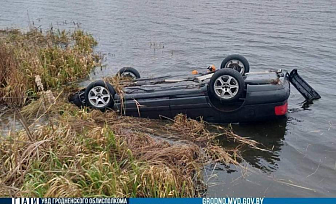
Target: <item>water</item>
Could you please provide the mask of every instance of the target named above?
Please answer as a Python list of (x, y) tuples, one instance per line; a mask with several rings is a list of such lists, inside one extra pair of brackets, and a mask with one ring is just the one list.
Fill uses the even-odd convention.
[(134, 66), (145, 76), (169, 73), (176, 74), (188, 74), (195, 68), (204, 68), (211, 64), (220, 65), (222, 59), (229, 54), (236, 53), (244, 55), (249, 61), (253, 72), (273, 68), (290, 70), (297, 67), (298, 71), (321, 95), (322, 99), (305, 109), (301, 108), (304, 99), (293, 87), (289, 102), (289, 112), (287, 120), (255, 125), (235, 125), (234, 129), (240, 134), (254, 138), (273, 151), (265, 152), (246, 150), (244, 154), (246, 170), (227, 171), (225, 167), (218, 165), (208, 168), (209, 175), (213, 171), (217, 176), (209, 180), (208, 196), (227, 196), (320, 197), (331, 197), (336, 195), (336, 140), (335, 91), (336, 81), (333, 77), (336, 73), (336, 3), (332, 0), (285, 0), (281, 1), (267, 0), (216, 0), (212, 1), (198, 0), (143, 1), (127, 0), (122, 1), (106, 0), (79, 0), (67, 1), (33, 0), (29, 1), (17, 0), (0, 0), (0, 28), (12, 27), (24, 29), (28, 28), (29, 22), (46, 29), (51, 25), (55, 28), (74, 28), (78, 25), (93, 34), (99, 41), (98, 50), (107, 55), (107, 68), (97, 70), (90, 78), (95, 79), (116, 73), (119, 68), (125, 66)]

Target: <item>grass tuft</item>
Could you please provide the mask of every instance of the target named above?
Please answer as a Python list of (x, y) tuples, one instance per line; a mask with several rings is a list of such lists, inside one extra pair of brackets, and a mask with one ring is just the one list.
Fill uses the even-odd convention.
[(41, 82), (46, 90), (59, 88), (63, 85), (86, 77), (95, 67), (100, 65), (100, 56), (93, 52), (93, 48), (97, 43), (92, 36), (80, 30), (69, 32), (57, 30), (50, 30), (45, 33), (41, 33), (38, 29), (35, 28), (26, 33), (16, 30), (0, 30), (0, 104), (5, 103), (12, 106), (21, 106), (25, 105), (28, 99), (35, 98), (38, 91), (35, 82), (35, 76), (40, 76), (42, 80)]

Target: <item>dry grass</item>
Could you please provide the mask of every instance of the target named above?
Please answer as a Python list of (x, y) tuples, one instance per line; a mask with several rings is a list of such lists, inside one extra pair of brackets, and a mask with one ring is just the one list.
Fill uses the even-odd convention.
[[(117, 116), (112, 112), (102, 113), (98, 111), (87, 112), (79, 111), (72, 112), (68, 104), (64, 104), (64, 108), (50, 111), (63, 111), (62, 116), (54, 117), (52, 126), (48, 125), (35, 127), (33, 133), (34, 142), (28, 142), (28, 136), (25, 130), (6, 137), (1, 143), (0, 149), (2, 157), (1, 161), (4, 167), (0, 174), (1, 181), (7, 186), (5, 195), (16, 196), (70, 197), (77, 196), (108, 196), (125, 197), (136, 196), (145, 197), (194, 196), (198, 194), (193, 187), (195, 182), (200, 179), (200, 175), (195, 175), (195, 170), (200, 168), (198, 160), (198, 146), (191, 144), (172, 145), (166, 142), (154, 139), (147, 134), (123, 128), (123, 126), (115, 123), (126, 123), (127, 118), (119, 121)], [(108, 116), (109, 120), (103, 120)]]
[[(154, 120), (121, 116), (112, 111), (102, 112), (94, 110), (89, 112), (84, 109), (79, 109), (71, 104), (67, 103), (65, 98), (60, 97), (56, 102), (57, 106), (51, 106), (47, 112), (49, 118), (45, 125), (39, 123), (29, 125), (33, 140), (29, 140), (27, 131), (13, 132), (2, 139), (0, 146), (1, 163), (3, 167), (0, 171), (0, 182), (4, 184), (0, 190), (2, 196), (72, 197), (80, 196), (147, 197), (190, 197), (201, 196), (203, 191), (206, 186), (203, 182), (202, 173), (203, 166), (210, 162), (221, 162), (227, 164), (231, 163), (239, 165), (238, 160), (239, 150), (235, 148), (228, 149), (218, 146), (215, 136), (208, 131), (204, 122), (189, 119), (182, 115), (178, 115), (173, 122), (167, 122), (164, 127), (166, 134), (172, 134), (179, 139), (178, 142), (168, 142), (163, 139), (151, 136), (162, 133), (162, 122)], [(35, 116), (38, 109), (32, 109), (30, 114)], [(36, 101), (29, 105), (34, 106), (42, 102)], [(161, 125), (161, 128), (153, 128), (157, 125)], [(243, 145), (243, 141), (238, 144)]]
[(22, 75), (18, 69), (19, 63), (17, 59), (15, 58), (15, 54), (13, 50), (5, 46), (0, 46), (0, 104), (6, 103), (8, 104), (12, 104), (15, 106), (22, 106), (25, 102), (27, 97), (26, 96), (27, 88), (25, 85), (27, 82), (27, 78)]
[(38, 29), (33, 29), (26, 33), (21, 32), (17, 30), (0, 30), (0, 104), (5, 104), (16, 107), (25, 105), (28, 98), (36, 98), (37, 88), (35, 81), (35, 76), (39, 75), (42, 80), (41, 82), (46, 90), (51, 89), (56, 89), (67, 83), (72, 82), (87, 76), (95, 66), (99, 65), (100, 57), (93, 53), (93, 48), (97, 43), (92, 36), (80, 30), (69, 32), (57, 30), (58, 31), (51, 30), (45, 33), (41, 33)]

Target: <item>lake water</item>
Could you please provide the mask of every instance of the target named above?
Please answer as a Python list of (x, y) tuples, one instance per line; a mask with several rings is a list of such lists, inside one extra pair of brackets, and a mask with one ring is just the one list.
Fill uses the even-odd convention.
[(95, 79), (116, 73), (118, 69), (124, 66), (132, 66), (138, 69), (143, 76), (148, 76), (167, 73), (174, 74), (189, 74), (194, 68), (205, 68), (212, 63), (218, 67), (225, 56), (235, 53), (243, 54), (250, 62), (251, 70), (260, 71), (272, 68), (289, 70), (297, 68), (299, 72), (323, 97), (306, 109), (301, 108), (304, 99), (293, 87), (289, 102), (289, 114), (286, 120), (262, 124), (244, 125), (234, 125), (235, 131), (242, 135), (251, 137), (262, 143), (264, 147), (273, 150), (269, 152), (246, 150), (243, 158), (247, 161), (241, 164), (248, 170), (239, 169), (227, 171), (226, 167), (219, 165), (207, 168), (207, 173), (218, 175), (209, 179), (207, 196), (235, 196), (239, 197), (254, 196), (281, 197), (334, 197), (336, 193), (336, 112), (334, 107), (336, 99), (336, 81), (334, 77), (336, 73), (336, 2), (332, 0), (285, 0), (281, 1), (269, 0), (216, 0), (212, 1), (198, 0), (143, 1), (129, 0), (118, 1), (112, 0), (74, 0), (70, 1), (60, 0), (56, 1), (46, 0), (0, 0), (0, 28), (10, 27), (27, 29), (30, 22), (47, 30), (51, 25), (55, 28), (73, 28), (79, 26), (92, 34), (99, 42), (98, 50), (107, 56), (107, 68), (95, 72), (90, 78)]

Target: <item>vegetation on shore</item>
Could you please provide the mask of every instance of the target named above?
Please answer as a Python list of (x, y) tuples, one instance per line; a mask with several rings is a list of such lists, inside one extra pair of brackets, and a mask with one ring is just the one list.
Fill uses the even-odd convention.
[[(25, 33), (16, 30), (0, 31), (0, 104), (7, 104), (16, 109), (13, 113), (21, 122), (25, 129), (17, 131), (11, 131), (0, 137), (0, 196), (49, 197), (193, 197), (202, 195), (207, 187), (202, 176), (203, 166), (211, 162), (231, 163), (239, 165), (239, 147), (246, 145), (257, 148), (257, 143), (237, 136), (229, 128), (218, 134), (210, 133), (203, 121), (192, 120), (183, 115), (178, 115), (171, 121), (161, 122), (161, 121), (121, 116), (112, 111), (101, 112), (96, 110), (80, 109), (67, 101), (67, 83), (86, 77), (98, 63), (99, 57), (92, 51), (96, 41), (89, 35), (81, 31), (68, 32), (62, 31), (42, 33), (36, 29)], [(216, 138), (220, 136), (235, 140), (236, 144), (226, 149), (218, 145)]]
[(76, 30), (71, 32), (56, 30), (50, 30), (44, 33), (35, 28), (25, 33), (18, 30), (0, 30), (0, 103), (10, 104), (17, 107), (20, 107), (26, 104), (28, 99), (35, 98), (38, 91), (35, 81), (36, 75), (40, 76), (42, 84), (46, 90), (51, 89), (56, 89), (66, 84), (88, 76), (92, 69), (99, 64), (99, 56), (93, 52), (93, 48), (97, 43), (92, 36), (80, 30)]

